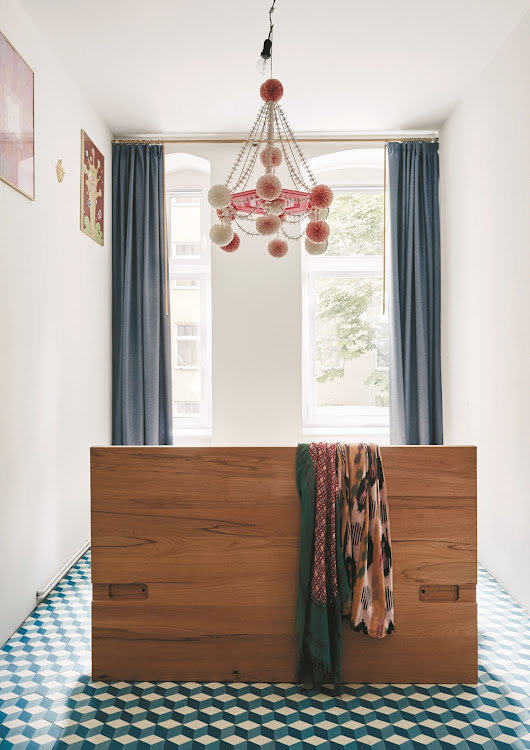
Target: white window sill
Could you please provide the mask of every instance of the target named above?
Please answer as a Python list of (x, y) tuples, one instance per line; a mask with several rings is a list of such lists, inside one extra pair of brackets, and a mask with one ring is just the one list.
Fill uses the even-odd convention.
[(173, 430), (173, 446), (184, 446), (191, 447), (208, 446), (212, 444), (212, 431), (207, 429), (194, 428), (196, 429), (177, 429)]

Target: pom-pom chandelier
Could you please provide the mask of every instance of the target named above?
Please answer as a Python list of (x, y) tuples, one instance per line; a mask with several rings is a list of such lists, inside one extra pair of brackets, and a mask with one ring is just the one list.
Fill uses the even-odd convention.
[[(233, 226), (248, 236), (271, 236), (268, 246), (269, 255), (276, 258), (284, 257), (288, 250), (287, 240), (296, 241), (306, 235), (305, 250), (313, 255), (325, 253), (328, 244), (329, 226), (325, 220), (334, 195), (327, 185), (317, 184), (279, 102), (284, 94), (281, 82), (272, 77), (272, 15), (276, 0), (269, 11), (270, 28), (258, 65), (263, 68), (269, 59), (271, 63), (271, 77), (260, 86), (260, 95), (264, 102), (260, 109), (248, 136), (225, 183), (212, 186), (208, 194), (210, 206), (216, 209), (219, 222), (211, 227), (210, 240), (227, 252), (234, 252), (240, 246), (240, 238)], [(285, 188), (275, 172), (284, 163), (292, 185)], [(255, 178), (254, 171), (259, 156), (260, 163), (265, 171)], [(306, 229), (300, 232), (300, 222), (307, 220)]]

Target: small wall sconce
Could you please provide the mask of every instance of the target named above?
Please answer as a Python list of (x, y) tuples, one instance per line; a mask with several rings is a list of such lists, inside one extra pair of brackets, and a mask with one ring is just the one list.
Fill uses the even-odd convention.
[(57, 163), (56, 168), (57, 179), (60, 184), (63, 180), (65, 175), (65, 172), (62, 165), (62, 159), (59, 159)]

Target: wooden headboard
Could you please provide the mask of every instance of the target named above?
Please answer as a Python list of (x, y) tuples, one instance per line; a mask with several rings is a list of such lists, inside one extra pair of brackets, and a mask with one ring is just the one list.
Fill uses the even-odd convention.
[[(93, 617), (93, 679), (133, 680), (294, 682), (297, 647), (294, 632), (299, 546), (299, 503), (295, 480), (295, 447), (252, 448), (106, 447), (91, 449)], [(475, 447), (411, 446), (381, 448), (389, 499), (393, 559), (396, 633), (380, 641), (351, 631), (345, 621), (343, 631), (343, 681), (348, 682), (473, 683), (477, 681), (476, 546), (476, 451)]]

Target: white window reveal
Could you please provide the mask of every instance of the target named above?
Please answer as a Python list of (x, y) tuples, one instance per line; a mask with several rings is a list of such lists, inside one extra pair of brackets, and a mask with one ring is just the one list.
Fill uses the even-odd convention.
[(303, 428), (306, 435), (320, 434), (348, 439), (389, 443), (388, 318), (383, 312), (383, 188), (371, 186), (367, 187), (337, 188), (327, 221), (330, 225), (330, 241), (325, 255), (311, 256), (302, 250), (303, 300)]
[(173, 417), (173, 429), (175, 441), (182, 442), (187, 436), (206, 437), (211, 436), (211, 280), (210, 247), (208, 235), (210, 211), (202, 190), (167, 191), (167, 205), (171, 308)]

